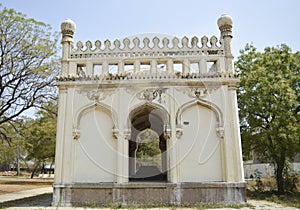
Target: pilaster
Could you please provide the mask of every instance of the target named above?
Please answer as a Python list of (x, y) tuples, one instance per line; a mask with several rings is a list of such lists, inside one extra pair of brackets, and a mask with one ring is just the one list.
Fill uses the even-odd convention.
[(59, 86), (58, 110), (57, 129), (56, 138), (55, 167), (55, 174), (54, 183), (62, 183), (62, 179), (63, 173), (62, 175), (64, 164), (63, 159), (64, 149), (64, 145), (65, 137), (64, 139), (65, 129), (66, 124), (65, 121), (66, 112), (67, 96), (67, 88), (63, 86)]
[(244, 180), (242, 161), (241, 141), (239, 127), (238, 110), (236, 92), (236, 88), (232, 87), (226, 87), (226, 94), (224, 98), (226, 106), (225, 107), (224, 117), (225, 121), (225, 134), (223, 151), (224, 151), (226, 170), (225, 181), (230, 182), (243, 182)]
[(229, 87), (228, 89), (229, 105), (232, 123), (229, 125), (231, 125), (231, 129), (232, 131), (231, 136), (233, 143), (235, 149), (232, 151), (234, 155), (234, 162), (235, 170), (234, 168), (235, 174), (234, 181), (237, 182), (243, 182), (244, 180), (243, 162), (242, 155), (241, 137), (240, 132), (239, 122), (238, 109), (237, 96), (236, 91), (236, 87)]
[(178, 141), (176, 134), (176, 104), (173, 97), (171, 96), (174, 96), (174, 88), (173, 88), (169, 90), (171, 91), (170, 95), (168, 95), (169, 99), (170, 106), (170, 127), (171, 129), (170, 138), (168, 141), (167, 148), (169, 159), (169, 181), (173, 183), (178, 183), (180, 179), (179, 174), (180, 176), (179, 169), (179, 165), (178, 161), (179, 153), (178, 145), (177, 141)]

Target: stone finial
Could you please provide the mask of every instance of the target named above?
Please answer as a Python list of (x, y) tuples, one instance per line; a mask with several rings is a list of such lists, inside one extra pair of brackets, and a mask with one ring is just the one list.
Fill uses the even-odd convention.
[(69, 42), (67, 41), (73, 42), (73, 36), (76, 29), (76, 25), (71, 19), (67, 19), (61, 23), (62, 42)]
[(229, 15), (225, 14), (224, 14), (218, 19), (217, 23), (222, 35), (222, 37), (227, 36), (233, 37), (232, 36), (232, 29), (233, 23), (232, 19)]

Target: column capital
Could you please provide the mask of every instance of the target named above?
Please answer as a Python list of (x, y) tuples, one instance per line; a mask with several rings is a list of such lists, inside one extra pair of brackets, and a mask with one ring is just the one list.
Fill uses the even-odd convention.
[(130, 140), (131, 136), (131, 132), (130, 129), (126, 129), (122, 131), (124, 132), (120, 132), (119, 129), (115, 128), (113, 128), (112, 131), (113, 136), (117, 139), (123, 138), (120, 140)]

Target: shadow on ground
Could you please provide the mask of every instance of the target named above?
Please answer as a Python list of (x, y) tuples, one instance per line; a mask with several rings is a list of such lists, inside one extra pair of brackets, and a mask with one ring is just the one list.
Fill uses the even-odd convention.
[(37, 207), (35, 206), (42, 207), (49, 207), (51, 206), (52, 198), (52, 193), (48, 193), (50, 194), (45, 194), (33, 197), (27, 198), (22, 199), (9, 202), (6, 202), (6, 203), (2, 205), (0, 203), (0, 208), (11, 207)]

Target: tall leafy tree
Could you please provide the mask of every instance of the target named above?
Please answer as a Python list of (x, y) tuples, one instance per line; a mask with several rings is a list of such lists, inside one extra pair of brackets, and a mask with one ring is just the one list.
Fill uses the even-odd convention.
[(14, 162), (15, 158), (15, 154), (13, 150), (12, 151), (12, 147), (7, 141), (3, 140), (0, 140), (0, 169), (1, 171), (5, 170), (10, 170), (10, 164), (12, 164)]
[(54, 163), (55, 151), (56, 130), (57, 112), (57, 105), (55, 101), (52, 101), (45, 104), (44, 108), (40, 110), (37, 114), (37, 118), (33, 119), (27, 120), (21, 131), (21, 133), (24, 139), (26, 151), (27, 151), (27, 155), (26, 159), (31, 160), (36, 164), (32, 172), (31, 179), (39, 166), (46, 162)]
[(5, 129), (6, 134), (6, 138), (4, 139), (0, 139), (0, 165), (4, 166), (0, 168), (7, 170), (12, 163), (17, 172), (17, 175), (20, 175), (20, 165), (25, 163), (24, 162), (24, 157), (26, 156), (26, 152), (24, 146), (24, 141), (22, 136), (21, 135), (20, 131), (26, 119), (18, 119), (18, 120), (12, 123), (7, 123), (2, 125)]
[(54, 86), (55, 78), (55, 73), (58, 68), (58, 63), (56, 57), (56, 48), (57, 41), (56, 37), (51, 31), (51, 27), (43, 23), (27, 17), (23, 14), (11, 9), (2, 8), (0, 4), (0, 138), (5, 139), (6, 137), (5, 128), (4, 124), (11, 123), (25, 112), (34, 107), (38, 107), (53, 97), (55, 90)]
[(241, 80), (240, 87), (238, 91), (238, 100), (240, 111), (242, 141), (244, 152), (255, 151), (261, 160), (267, 160), (274, 164), (278, 193), (282, 195), (285, 191), (284, 172), (288, 165), (295, 155), (300, 152), (299, 141), (300, 132), (298, 107), (300, 103), (299, 91), (300, 83), (300, 52), (293, 53), (289, 47), (285, 45), (281, 45), (277, 47), (266, 47), (263, 52), (258, 52), (256, 48), (251, 45), (247, 45), (238, 58), (235, 64), (237, 72), (240, 73)]

